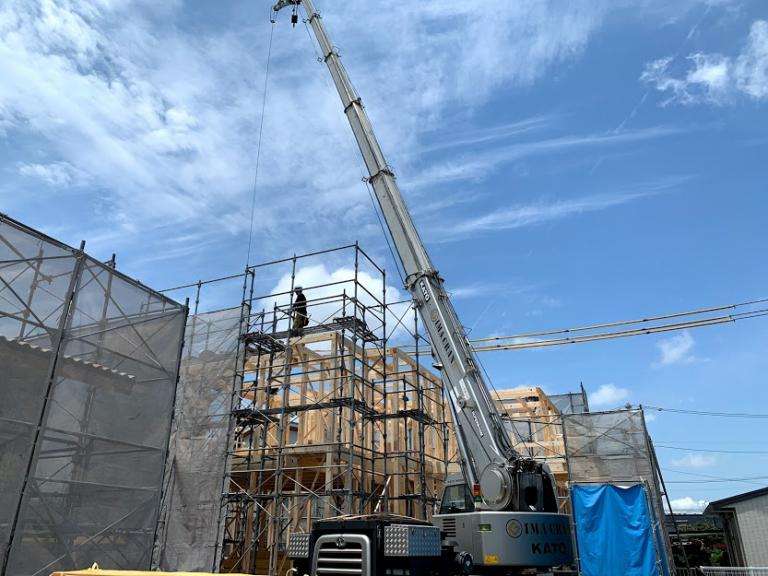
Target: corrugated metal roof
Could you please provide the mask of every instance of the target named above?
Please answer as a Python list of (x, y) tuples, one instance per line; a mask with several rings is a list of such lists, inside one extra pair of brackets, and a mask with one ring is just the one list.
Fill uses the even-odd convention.
[[(60, 358), (67, 362), (82, 366), (82, 367), (100, 371), (123, 378), (134, 379), (134, 375), (114, 370), (106, 366), (96, 363), (90, 362), (74, 356), (65, 355), (61, 355)], [(16, 339), (10, 339), (4, 336), (0, 335), (0, 343), (10, 347), (18, 347), (31, 352), (36, 352), (42, 354), (50, 354), (52, 350), (44, 347), (38, 346), (29, 342), (23, 341)]]
[(736, 495), (726, 498), (711, 502), (710, 502), (704, 513), (708, 513), (716, 511), (716, 510), (735, 503), (748, 500), (766, 495), (768, 495), (768, 487), (762, 488)]

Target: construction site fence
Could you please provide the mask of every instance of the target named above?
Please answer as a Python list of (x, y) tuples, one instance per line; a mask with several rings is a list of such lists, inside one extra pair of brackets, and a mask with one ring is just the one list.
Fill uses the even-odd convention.
[[(623, 486), (638, 484), (644, 485), (648, 493), (649, 510), (656, 541), (659, 545), (657, 551), (659, 561), (673, 570), (670, 538), (663, 521), (664, 515), (661, 486), (654, 453), (648, 435), (642, 408), (563, 415), (563, 429), (569, 480), (569, 484), (609, 484)], [(576, 534), (576, 542), (578, 550), (578, 534)]]
[(0, 574), (35, 576), (96, 563), (112, 568), (150, 568), (173, 409), (180, 349), (186, 316), (185, 307), (116, 271), (112, 265), (98, 261), (79, 249), (71, 248), (0, 214)]

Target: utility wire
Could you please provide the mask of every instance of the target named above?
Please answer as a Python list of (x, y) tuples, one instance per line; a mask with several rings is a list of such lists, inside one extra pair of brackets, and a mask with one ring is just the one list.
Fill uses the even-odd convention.
[[(670, 324), (660, 326), (613, 332), (603, 333), (582, 336), (544, 340), (537, 340), (526, 337), (507, 337), (514, 342), (482, 346), (474, 346), (475, 351), (480, 352), (499, 350), (507, 350), (548, 347), (560, 345), (581, 343), (657, 333), (693, 328), (725, 323), (733, 320), (729, 317), (719, 317), (721, 318)], [(513, 340), (522, 340), (517, 342)]]
[(703, 480), (692, 480), (688, 481), (680, 480), (665, 480), (665, 483), (707, 483), (730, 482), (743, 482), (753, 484), (760, 484), (754, 481), (768, 479), (768, 476), (760, 476), (733, 478), (724, 477), (700, 473), (696, 473), (664, 468), (662, 468), (663, 471), (678, 474), (703, 478)]
[(758, 485), (763, 485), (753, 480), (768, 480), (768, 476), (754, 476), (756, 477), (734, 478), (713, 479), (705, 480), (665, 480), (665, 484), (700, 484), (721, 483), (740, 482)]
[(691, 448), (679, 446), (673, 446), (654, 443), (654, 447), (657, 448), (682, 451), (698, 453), (734, 454), (749, 455), (757, 455), (768, 454), (768, 451), (760, 450), (735, 450), (713, 449), (707, 449)]
[[(706, 308), (639, 319), (597, 324), (566, 329), (532, 332), (514, 335), (493, 337), (470, 340), (477, 352), (486, 351), (537, 348), (594, 341), (649, 334), (728, 323), (749, 318), (768, 316), (768, 308), (762, 308), (713, 317), (697, 318), (676, 322), (645, 326), (645, 324), (676, 318), (683, 318), (759, 304), (768, 302), (768, 299), (764, 298), (723, 306)], [(605, 328), (638, 325), (642, 326), (625, 330), (611, 330), (594, 334), (570, 335)], [(540, 336), (565, 335), (560, 338), (539, 339)], [(500, 342), (495, 344), (483, 344), (488, 342)]]
[(741, 446), (750, 445), (754, 445), (765, 446), (765, 440), (720, 440), (702, 439), (698, 440), (684, 439), (680, 439), (672, 440), (668, 439), (662, 440), (655, 440), (662, 444), (674, 445), (689, 444), (703, 444), (708, 446), (721, 444), (726, 445), (737, 445)]
[(718, 417), (738, 418), (757, 419), (768, 419), (768, 413), (754, 413), (732, 412), (703, 411), (669, 408), (647, 405), (643, 404), (643, 408), (657, 411), (692, 415)]
[[(571, 336), (571, 334), (607, 327), (629, 326), (635, 324), (642, 324), (658, 320), (676, 318), (708, 313), (768, 302), (768, 299), (763, 298), (735, 304), (701, 309), (634, 320), (605, 323), (566, 329), (532, 332), (514, 335), (482, 338), (470, 340), (474, 351), (479, 352), (540, 348), (651, 334), (729, 323), (744, 319), (768, 316), (768, 307), (720, 316), (694, 319), (678, 322), (621, 330)], [(563, 334), (562, 338), (541, 339), (536, 337)], [(489, 342), (499, 342), (494, 344), (483, 344)], [(407, 352), (413, 352), (405, 347)]]
[(524, 333), (508, 336), (500, 336), (472, 339), (471, 343), (478, 343), (492, 341), (506, 340), (516, 338), (537, 337), (563, 334), (567, 334), (592, 330), (638, 324), (702, 314), (733, 309), (746, 306), (765, 303), (768, 302), (768, 298), (763, 298), (732, 304), (713, 307), (701, 308), (689, 311), (672, 313), (641, 318), (637, 319), (595, 324), (573, 328), (557, 329), (546, 331), (541, 331)]

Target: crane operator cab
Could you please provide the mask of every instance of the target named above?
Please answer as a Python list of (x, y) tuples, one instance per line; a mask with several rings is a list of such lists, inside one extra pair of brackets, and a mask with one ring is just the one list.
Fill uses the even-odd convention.
[(545, 464), (530, 463), (543, 469), (517, 475), (516, 506), (514, 511), (499, 511), (483, 510), (482, 499), (476, 486), (474, 493), (461, 475), (451, 475), (447, 480), (437, 514), (433, 516), (432, 523), (441, 528), (444, 546), (451, 546), (458, 553), (457, 564), (464, 565), (466, 574), (485, 574), (506, 573), (525, 568), (547, 568), (569, 565), (573, 560), (572, 545), (568, 516), (558, 513), (553, 480)]

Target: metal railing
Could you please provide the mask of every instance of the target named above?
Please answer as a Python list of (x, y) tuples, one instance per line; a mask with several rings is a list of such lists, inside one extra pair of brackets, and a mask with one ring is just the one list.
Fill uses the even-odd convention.
[(700, 567), (698, 574), (705, 576), (768, 576), (768, 567)]

